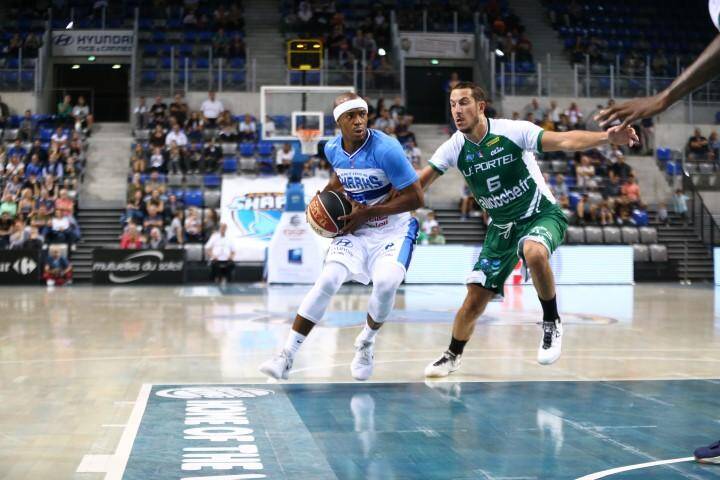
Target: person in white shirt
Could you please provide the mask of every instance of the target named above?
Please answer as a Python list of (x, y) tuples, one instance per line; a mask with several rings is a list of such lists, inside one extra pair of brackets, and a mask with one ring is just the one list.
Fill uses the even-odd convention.
[(183, 148), (187, 145), (188, 141), (187, 137), (184, 132), (180, 130), (180, 126), (176, 123), (174, 124), (172, 129), (166, 136), (165, 143), (166, 147), (171, 145), (174, 141), (178, 147)]
[(265, 132), (265, 136), (267, 137), (271, 137), (275, 135), (276, 131), (276, 127), (275, 123), (270, 116), (266, 116), (264, 126)]
[(72, 114), (75, 121), (75, 131), (80, 132), (85, 129), (89, 132), (92, 128), (94, 118), (89, 111), (89, 107), (86, 103), (84, 96), (78, 96), (78, 103), (73, 107)]
[(58, 127), (51, 137), (51, 142), (58, 144), (59, 148), (63, 148), (67, 145), (68, 137), (64, 131), (62, 127)]
[(282, 148), (277, 150), (276, 155), (276, 169), (278, 174), (282, 174), (286, 172), (290, 167), (293, 159), (295, 155), (295, 151), (289, 143), (285, 143)]
[(422, 152), (420, 148), (416, 145), (414, 141), (410, 140), (405, 145), (405, 153), (408, 159), (412, 165), (415, 169), (419, 169), (421, 164), (421, 160)]
[(133, 111), (135, 117), (137, 129), (143, 129), (147, 128), (149, 107), (146, 104), (146, 100), (144, 96), (140, 96), (139, 99), (138, 104)]
[(227, 226), (225, 223), (221, 223), (218, 231), (212, 234), (205, 246), (206, 254), (210, 262), (211, 270), (211, 281), (218, 283), (226, 283), (232, 279), (232, 275), (234, 268), (234, 248), (230, 239), (226, 234)]
[(426, 220), (422, 224), (422, 230), (426, 235), (430, 234), (433, 227), (438, 227), (439, 224), (435, 217), (435, 213), (431, 211), (427, 215)]
[(243, 121), (239, 125), (239, 133), (240, 141), (251, 141), (251, 142), (256, 140), (256, 125), (252, 118), (251, 114), (245, 114)]
[(215, 91), (209, 91), (209, 98), (202, 103), (200, 109), (203, 115), (206, 127), (215, 128), (219, 117), (224, 110), (223, 103), (216, 99)]

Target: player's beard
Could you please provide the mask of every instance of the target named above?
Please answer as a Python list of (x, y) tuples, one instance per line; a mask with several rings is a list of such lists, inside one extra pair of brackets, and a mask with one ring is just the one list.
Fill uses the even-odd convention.
[[(475, 117), (474, 121), (472, 123), (468, 123), (468, 120), (466, 116), (463, 120), (465, 121), (465, 126), (462, 128), (458, 128), (459, 131), (464, 134), (471, 134), (477, 126), (479, 123), (479, 117)], [(456, 126), (457, 128), (457, 123), (456, 122)]]

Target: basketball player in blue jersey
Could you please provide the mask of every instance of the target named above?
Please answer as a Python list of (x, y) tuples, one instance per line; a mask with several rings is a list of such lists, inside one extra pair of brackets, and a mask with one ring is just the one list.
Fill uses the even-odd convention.
[[(593, 118), (603, 127), (615, 121), (620, 121), (622, 126), (629, 125), (636, 120), (648, 118), (661, 113), (693, 91), (720, 75), (720, 35), (719, 33), (694, 62), (664, 90), (652, 96), (633, 99), (602, 111)], [(720, 464), (720, 440), (707, 446), (698, 448), (694, 451), (695, 460), (702, 463)], [(708, 9), (711, 20), (716, 28), (720, 31), (720, 0), (708, 0)]]
[(366, 324), (354, 342), (356, 352), (351, 364), (351, 374), (357, 380), (366, 380), (372, 375), (375, 337), (394, 306), (396, 291), (404, 279), (410, 260), (418, 229), (417, 221), (408, 213), (423, 205), (423, 191), (417, 174), (408, 161), (401, 146), (397, 140), (379, 131), (367, 128), (368, 105), (365, 101), (353, 93), (345, 93), (336, 98), (333, 114), (342, 134), (328, 142), (325, 147), (325, 154), (334, 171), (324, 191), (331, 190), (346, 194), (354, 205), (351, 213), (340, 219), (345, 221), (345, 226), (331, 244), (320, 276), (299, 307), (292, 329), (281, 352), (260, 366), (260, 372), (277, 379), (287, 379), (296, 354), (309, 333), (322, 318), (333, 296), (345, 282), (352, 280), (367, 284), (371, 281), (373, 285), (368, 308)]

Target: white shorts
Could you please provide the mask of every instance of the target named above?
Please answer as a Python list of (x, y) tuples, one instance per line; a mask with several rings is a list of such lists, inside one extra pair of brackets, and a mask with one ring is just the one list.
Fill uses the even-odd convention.
[(401, 226), (390, 229), (370, 229), (359, 232), (336, 237), (331, 244), (324, 262), (336, 262), (345, 266), (350, 272), (349, 279), (368, 285), (370, 282), (374, 268), (378, 261), (388, 261), (398, 263), (406, 273), (409, 266), (415, 241), (418, 233), (418, 221), (411, 217)]

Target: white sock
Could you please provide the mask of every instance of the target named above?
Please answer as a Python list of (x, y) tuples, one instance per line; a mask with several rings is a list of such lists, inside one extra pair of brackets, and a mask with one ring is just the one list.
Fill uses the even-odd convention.
[(307, 337), (293, 330), (292, 329), (287, 338), (284, 349), (287, 352), (293, 357), (299, 350), (302, 344)]
[(368, 342), (373, 343), (378, 332), (379, 332), (379, 328), (375, 330), (371, 329), (366, 323), (357, 338), (357, 341), (362, 342)]

